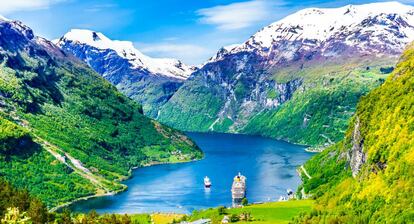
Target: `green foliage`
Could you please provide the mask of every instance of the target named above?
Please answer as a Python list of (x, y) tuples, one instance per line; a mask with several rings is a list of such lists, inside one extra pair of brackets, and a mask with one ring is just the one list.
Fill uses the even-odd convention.
[(247, 198), (243, 198), (241, 203), (243, 206), (247, 206), (248, 204), (248, 199)]
[[(275, 109), (265, 110), (253, 116), (249, 121), (246, 126), (241, 128), (240, 132), (286, 140), (296, 143), (313, 146), (324, 146), (332, 144), (341, 140), (348, 126), (348, 123), (355, 111), (358, 100), (372, 89), (381, 84), (381, 80), (387, 76), (380, 74), (378, 66), (372, 68), (368, 72), (364, 69), (366, 66), (358, 64), (354, 65), (326, 65), (326, 69), (318, 66), (307, 68), (307, 74), (296, 74), (305, 79), (304, 83), (305, 91), (296, 91), (292, 99)], [(272, 90), (267, 93), (273, 95)], [(276, 76), (283, 76), (283, 74), (279, 74)]]
[(204, 210), (198, 210), (194, 211), (190, 216), (185, 218), (189, 221), (193, 221), (205, 218), (211, 219), (213, 223), (221, 223), (221, 221), (226, 214), (229, 218), (233, 217), (235, 221), (237, 219), (243, 221), (252, 221), (259, 224), (282, 223), (288, 223), (297, 215), (311, 210), (311, 206), (313, 205), (313, 201), (309, 200), (293, 200), (295, 201), (278, 202), (274, 202), (255, 205), (251, 205), (240, 208), (235, 208), (225, 209), (224, 212), (220, 212), (225, 207), (219, 207), (215, 209), (212, 208)]
[(27, 218), (26, 212), (20, 212), (18, 208), (8, 208), (7, 213), (6, 213), (4, 218), (1, 219), (1, 223), (4, 224), (22, 224), (31, 223), (31, 220), (28, 216)]
[[(19, 190), (17, 189), (7, 182), (1, 179), (0, 180), (0, 217), (8, 220), (19, 219), (23, 217), (30, 218), (33, 223), (45, 223), (48, 219), (48, 213), (43, 203), (37, 199), (30, 196), (27, 190)], [(6, 223), (12, 223), (7, 221), (6, 221)]]
[(278, 91), (274, 89), (270, 89), (267, 94), (267, 98), (272, 99), (277, 99), (275, 98), (279, 97), (279, 93)]
[(218, 207), (217, 211), (218, 209), (218, 214), (221, 215), (227, 214), (226, 209), (226, 207), (222, 206)]
[(243, 83), (244, 82), (239, 81), (236, 85), (235, 88), (234, 92), (235, 92), (236, 97), (240, 99), (241, 98), (245, 96), (247, 91), (248, 91), (248, 90)]
[[(366, 96), (362, 98), (358, 105), (356, 113), (344, 140), (326, 151), (311, 159), (305, 166), (313, 178), (309, 180), (304, 179), (304, 187), (318, 199), (313, 211), (302, 215), (295, 221), (310, 223), (411, 223), (414, 219), (414, 200), (412, 196), (414, 192), (414, 80), (414, 45), (405, 52), (393, 73), (382, 86), (374, 90)], [(350, 168), (349, 155), (354, 152), (350, 149), (361, 144), (367, 160), (355, 178), (350, 175)], [(361, 141), (354, 134), (359, 133)]]
[(238, 215), (236, 214), (231, 214), (230, 217), (230, 222), (238, 222), (240, 219)]
[(220, 95), (219, 89), (211, 89), (202, 85), (201, 77), (197, 77), (194, 79), (188, 80), (174, 95), (167, 104), (163, 106), (157, 119), (162, 123), (172, 126), (181, 130), (190, 131), (208, 131), (216, 119), (215, 115), (219, 112), (224, 101), (216, 95)]
[(32, 148), (34, 143), (32, 142), (31, 137), (28, 130), (21, 127), (1, 117), (0, 118), (0, 154), (9, 155), (13, 154), (18, 153), (26, 148)]
[[(19, 188), (26, 188), (49, 206), (56, 206), (80, 197), (120, 190), (124, 188), (119, 182), (129, 176), (132, 168), (156, 162), (167, 162), (188, 161), (199, 158), (203, 155), (195, 144), (180, 132), (162, 125), (145, 117), (140, 106), (121, 94), (109, 83), (85, 65), (35, 44), (29, 43), (29, 47), (12, 52), (4, 51), (0, 52), (2, 60), (0, 67), (0, 101), (3, 105), (0, 109), (0, 175)], [(65, 160), (68, 165), (74, 163), (68, 158), (72, 157), (79, 161), (100, 183), (95, 183), (58, 160), (50, 151), (54, 152)], [(43, 51), (43, 55), (25, 51), (32, 48)]]
[[(382, 84), (388, 75), (390, 65), (394, 65), (396, 58), (387, 58), (379, 60), (371, 57), (318, 61), (313, 61), (303, 65), (295, 64), (286, 68), (280, 68), (272, 75), (268, 75), (266, 82), (286, 83), (295, 80), (300, 80), (301, 86), (294, 92), (287, 91), (283, 93), (271, 85), (265, 85), (256, 90), (256, 80), (248, 79), (259, 74), (244, 74), (236, 77), (233, 71), (223, 71), (218, 75), (225, 80), (212, 80), (207, 76), (196, 75), (187, 81), (161, 109), (157, 120), (180, 130), (194, 131), (237, 132), (281, 139), (296, 143), (312, 146), (325, 147), (339, 141), (343, 138), (350, 119), (355, 112), (357, 103), (360, 98), (376, 87)], [(281, 98), (281, 93), (284, 98), (292, 96), (292, 98), (275, 108), (262, 106), (269, 101)], [(228, 87), (220, 86), (221, 82), (230, 82), (235, 96), (229, 95)], [(247, 97), (251, 91), (259, 91), (260, 97)], [(223, 112), (225, 116), (221, 116)]]

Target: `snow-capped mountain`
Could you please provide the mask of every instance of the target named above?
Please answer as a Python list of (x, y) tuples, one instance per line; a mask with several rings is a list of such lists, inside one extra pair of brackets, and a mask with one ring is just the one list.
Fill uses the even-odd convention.
[[(310, 8), (299, 11), (263, 28), (242, 44), (220, 49), (217, 54), (193, 74), (161, 110), (159, 120), (177, 128), (194, 131), (218, 131), (245, 132), (287, 139), (306, 144), (320, 144), (340, 139), (347, 123), (343, 121), (350, 117), (360, 96), (381, 83), (392, 69), (407, 44), (414, 40), (414, 7), (396, 2), (387, 2), (361, 5), (350, 5), (338, 8)], [(193, 114), (203, 114), (198, 117)]]
[(152, 58), (143, 54), (133, 46), (133, 42), (125, 41), (112, 40), (101, 33), (88, 30), (73, 29), (55, 42), (63, 50), (70, 53), (89, 64), (92, 68), (116, 86), (122, 92), (143, 105), (144, 111), (149, 116), (156, 117), (159, 106), (163, 105), (182, 84), (195, 69), (175, 59), (164, 59)]
[(92, 50), (101, 51), (112, 50), (116, 52), (118, 56), (127, 59), (133, 69), (144, 69), (155, 75), (160, 75), (180, 79), (186, 79), (193, 71), (192, 67), (184, 64), (179, 60), (166, 58), (152, 58), (143, 54), (133, 46), (133, 42), (127, 41), (111, 40), (100, 32), (78, 29), (73, 29), (61, 38), (55, 42), (60, 46), (63, 47), (68, 43), (86, 45), (97, 49)]
[(232, 49), (229, 53), (232, 54), (245, 51), (254, 51), (258, 52), (263, 56), (268, 56), (273, 52), (278, 50), (279, 46), (285, 43), (295, 43), (296, 47), (278, 56), (284, 56), (284, 59), (293, 59), (294, 55), (292, 50), (298, 50), (302, 51), (318, 49), (320, 55), (329, 57), (337, 55), (341, 56), (345, 53), (346, 48), (352, 48), (351, 54), (355, 54), (355, 51), (365, 54), (385, 53), (400, 54), (404, 49), (408, 43), (414, 39), (414, 7), (396, 2), (386, 2), (384, 3), (376, 3), (361, 5), (350, 5), (339, 8), (310, 8), (299, 11), (262, 29), (254, 35), (246, 42)]

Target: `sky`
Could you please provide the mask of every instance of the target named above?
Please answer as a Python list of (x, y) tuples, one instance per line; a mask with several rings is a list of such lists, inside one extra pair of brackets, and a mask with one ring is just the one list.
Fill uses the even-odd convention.
[[(242, 43), (263, 27), (301, 9), (311, 7), (338, 7), (350, 4), (360, 4), (382, 1), (380, 0), (243, 0), (93, 0), (0, 0), (0, 14), (7, 18), (21, 21), (31, 27), (37, 35), (51, 39), (57, 39), (73, 28), (87, 29), (101, 32), (112, 39), (131, 41), (142, 52), (153, 57), (170, 57), (179, 59), (188, 64), (196, 65), (202, 63), (215, 54), (221, 47), (234, 44)], [(414, 5), (414, 0), (397, 0), (402, 3)]]

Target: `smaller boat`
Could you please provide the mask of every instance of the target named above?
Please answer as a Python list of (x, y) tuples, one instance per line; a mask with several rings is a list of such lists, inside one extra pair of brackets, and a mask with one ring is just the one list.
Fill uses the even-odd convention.
[(206, 176), (204, 179), (204, 185), (206, 188), (210, 188), (212, 184), (210, 179), (208, 179), (210, 178)]

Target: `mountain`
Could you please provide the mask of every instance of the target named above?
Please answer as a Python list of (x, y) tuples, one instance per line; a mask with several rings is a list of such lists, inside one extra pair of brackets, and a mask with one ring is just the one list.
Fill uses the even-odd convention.
[(185, 83), (161, 109), (158, 118), (160, 122), (182, 130), (194, 131), (237, 132), (267, 136), (313, 146), (328, 146), (342, 138), (359, 98), (381, 84), (393, 69), (405, 46), (414, 39), (414, 7), (394, 2), (387, 2), (322, 9), (312, 8), (299, 11), (262, 29), (241, 45), (223, 48), (201, 68), (193, 73)]
[(352, 119), (345, 137), (342, 141), (320, 153), (307, 162), (304, 167), (311, 179), (303, 175), (303, 192), (317, 198), (317, 202), (312, 213), (303, 216), (297, 221), (301, 223), (412, 223), (414, 219), (414, 124), (414, 43), (407, 48), (395, 70), (382, 86), (372, 91), (359, 102), (356, 113)]
[(144, 113), (152, 117), (156, 117), (159, 107), (165, 103), (182, 84), (195, 69), (190, 67), (175, 59), (158, 59), (149, 57), (143, 54), (134, 47), (132, 42), (124, 41), (111, 40), (101, 33), (93, 31), (85, 30), (73, 29), (55, 42), (59, 46), (65, 51), (74, 55), (84, 61), (105, 78), (113, 84), (123, 93), (143, 105)]
[(183, 134), (145, 117), (142, 113), (142, 107), (119, 92), (107, 81), (83, 62), (65, 52), (48, 40), (35, 36), (32, 30), (20, 22), (0, 19), (0, 177), (8, 181), (16, 187), (28, 189), (31, 194), (39, 198), (50, 207), (69, 202), (77, 198), (109, 194), (126, 188), (119, 182), (130, 176), (132, 168), (156, 163), (188, 161), (199, 158), (203, 155), (196, 145)]

